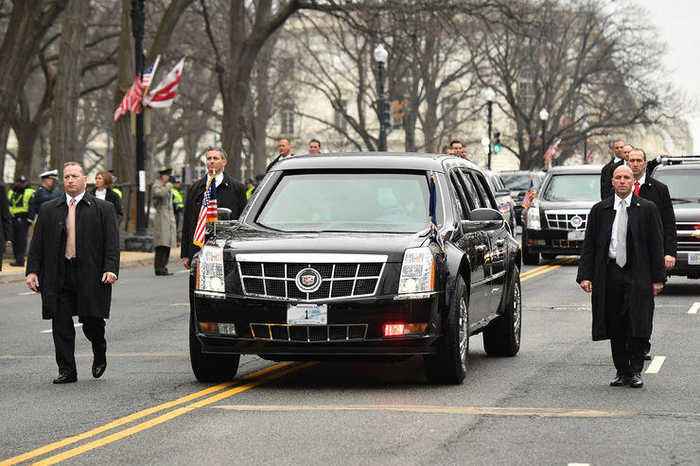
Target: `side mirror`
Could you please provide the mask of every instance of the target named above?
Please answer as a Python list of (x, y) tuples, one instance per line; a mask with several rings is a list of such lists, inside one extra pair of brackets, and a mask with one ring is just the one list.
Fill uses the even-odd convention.
[(227, 221), (231, 219), (232, 212), (231, 209), (227, 208), (218, 208), (217, 211), (217, 215), (219, 220), (222, 221)]
[(501, 213), (495, 209), (487, 208), (479, 208), (471, 211), (470, 216), (470, 220), (465, 220), (461, 221), (463, 231), (468, 232), (490, 230), (495, 230), (504, 227), (505, 221)]

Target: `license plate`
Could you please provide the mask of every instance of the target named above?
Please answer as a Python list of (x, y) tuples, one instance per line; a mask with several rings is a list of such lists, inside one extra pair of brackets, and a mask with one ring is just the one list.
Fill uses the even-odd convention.
[(700, 265), (700, 252), (689, 252), (688, 255), (688, 264), (691, 265)]
[(576, 230), (574, 231), (569, 231), (567, 235), (567, 239), (570, 241), (580, 241), (584, 240), (585, 236), (585, 230)]
[(289, 305), (287, 312), (287, 325), (327, 325), (328, 306), (325, 304), (321, 305), (313, 304), (299, 304), (295, 305)]

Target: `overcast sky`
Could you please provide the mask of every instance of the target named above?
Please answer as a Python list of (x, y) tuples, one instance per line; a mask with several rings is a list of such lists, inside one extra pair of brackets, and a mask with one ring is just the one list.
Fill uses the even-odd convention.
[[(700, 38), (697, 33), (700, 28), (700, 0), (634, 0), (640, 5), (647, 9), (650, 14), (649, 20), (658, 28), (662, 38), (668, 44), (669, 52), (666, 58), (666, 64), (670, 71), (672, 79), (690, 95), (700, 102)], [(694, 141), (694, 153), (700, 152), (700, 113), (697, 108), (689, 109), (691, 129)]]

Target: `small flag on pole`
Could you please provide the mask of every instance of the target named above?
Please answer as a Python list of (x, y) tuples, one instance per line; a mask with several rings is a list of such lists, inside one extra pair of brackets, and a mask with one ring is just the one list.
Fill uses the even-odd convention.
[(205, 244), (206, 224), (210, 222), (216, 222), (218, 219), (218, 201), (212, 196), (214, 196), (213, 192), (215, 188), (215, 184), (213, 182), (214, 178), (211, 178), (204, 193), (202, 202), (193, 238), (193, 244), (200, 248)]
[(171, 106), (177, 94), (176, 92), (182, 78), (182, 74), (184, 66), (184, 58), (182, 58), (170, 72), (166, 76), (156, 88), (155, 88), (144, 97), (144, 105), (154, 108), (166, 108)]
[(136, 113), (140, 112), (141, 108), (141, 101), (143, 94), (143, 87), (140, 79), (138, 76), (134, 78), (134, 82), (121, 101), (114, 114), (114, 120), (115, 122), (129, 111)]
[(159, 63), (160, 59), (160, 55), (158, 55), (154, 63), (143, 71), (142, 86), (146, 91), (151, 85)]

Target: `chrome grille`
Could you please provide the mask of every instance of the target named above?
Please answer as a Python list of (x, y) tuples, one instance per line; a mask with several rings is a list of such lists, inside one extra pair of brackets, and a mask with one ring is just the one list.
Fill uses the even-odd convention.
[(302, 342), (360, 341), (366, 339), (367, 328), (367, 324), (342, 324), (320, 325), (291, 325), (283, 324), (251, 323), (250, 328), (251, 336), (255, 339), (275, 341)]
[[(545, 212), (548, 229), (553, 230), (565, 230), (569, 231), (574, 230), (585, 230), (587, 224), (588, 210), (573, 211), (551, 210)], [(575, 217), (580, 217), (583, 223), (578, 227), (571, 226), (571, 220)]]
[(552, 247), (560, 249), (577, 249), (581, 248), (583, 241), (567, 240), (558, 240), (554, 239), (556, 240), (552, 240)]
[[(288, 263), (266, 262), (238, 262), (238, 268), (244, 295), (291, 300), (316, 301), (354, 297), (363, 297), (375, 295), (384, 267), (384, 263)], [(305, 268), (312, 268), (319, 272), (321, 279), (320, 288), (313, 292), (306, 292), (299, 289), (296, 284), (296, 275)]]
[(700, 224), (700, 222), (676, 222), (677, 238), (677, 246), (679, 251), (700, 251), (700, 229), (696, 229), (696, 225)]

